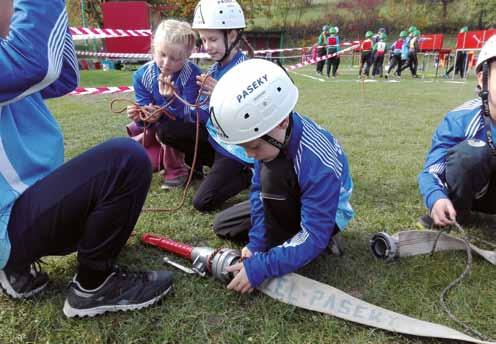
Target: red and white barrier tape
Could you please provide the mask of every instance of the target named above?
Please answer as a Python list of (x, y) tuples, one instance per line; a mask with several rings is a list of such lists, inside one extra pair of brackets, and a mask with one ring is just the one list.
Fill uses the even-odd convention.
[[(291, 48), (275, 49), (257, 50), (253, 52), (256, 54), (262, 54), (283, 52), (290, 51), (299, 51), (304, 50), (306, 51), (310, 51), (314, 48), (311, 46), (309, 47)], [(339, 45), (341, 46), (350, 46), (352, 45), (359, 44), (359, 41), (354, 41), (350, 42), (344, 42)], [(318, 46), (315, 48), (322, 48), (326, 46), (324, 46)]]
[(341, 54), (347, 51), (352, 50), (360, 46), (358, 44), (342, 50), (336, 53), (329, 54), (319, 57), (315, 59), (311, 59), (288, 67), (286, 68), (288, 71), (292, 71), (303, 67), (307, 65), (314, 64), (320, 61), (326, 60)]
[[(119, 93), (124, 93), (133, 92), (134, 88), (131, 86), (120, 86), (116, 87), (99, 87), (87, 88), (79, 87), (68, 95), (78, 95), (76, 96), (85, 95), (97, 95)], [(317, 62), (336, 56), (345, 52), (354, 49), (359, 45), (355, 45), (348, 48), (341, 50), (340, 52), (326, 55), (300, 63), (290, 66), (286, 68), (289, 72)]]
[(74, 95), (78, 96), (83, 95), (100, 95), (105, 94), (122, 93), (126, 93), (133, 92), (134, 90), (133, 86), (120, 86), (114, 87), (108, 86), (110, 87), (88, 87), (90, 88), (78, 87), (68, 95)]
[[(95, 39), (104, 38), (111, 38), (134, 37), (150, 37), (152, 34), (151, 30), (147, 29), (142, 29), (138, 30), (132, 29), (111, 29), (89, 28), (84, 28), (70, 27), (69, 30), (72, 36), (73, 40)], [(310, 50), (314, 47), (301, 47), (299, 48), (268, 49), (262, 50), (257, 50), (253, 53), (258, 54), (262, 54), (292, 51)], [(344, 42), (339, 45), (343, 46), (350, 46), (359, 43), (359, 41), (353, 41), (351, 42)], [(317, 47), (321, 49), (321, 46)]]
[[(111, 58), (134, 59), (145, 59), (149, 60), (152, 58), (152, 54), (138, 53), (118, 53), (98, 52), (80, 51), (75, 51), (78, 56), (100, 57), (105, 58)], [(192, 58), (205, 59), (211, 57), (206, 53), (194, 53), (189, 57)]]
[(148, 37), (152, 35), (151, 30), (147, 29), (136, 30), (126, 29), (111, 29), (89, 28), (82, 28), (70, 27), (69, 30), (72, 36), (73, 40), (95, 39), (98, 38), (107, 38), (130, 37)]
[[(151, 59), (153, 55), (142, 53), (116, 53), (100, 52), (80, 51), (76, 51), (77, 55), (80, 56), (96, 57), (107, 58), (135, 59)], [(194, 53), (189, 57), (192, 59), (207, 59), (211, 57), (206, 53)], [(294, 51), (306, 49), (307, 48), (287, 48), (289, 49), (284, 49), (270, 50), (271, 52)], [(297, 58), (302, 56), (300, 55), (296, 56), (276, 56), (273, 58)], [(260, 50), (254, 53), (258, 55), (263, 55), (264, 53), (269, 52), (269, 50)], [(358, 48), (358, 45), (353, 46)], [(349, 50), (348, 48), (344, 50)]]

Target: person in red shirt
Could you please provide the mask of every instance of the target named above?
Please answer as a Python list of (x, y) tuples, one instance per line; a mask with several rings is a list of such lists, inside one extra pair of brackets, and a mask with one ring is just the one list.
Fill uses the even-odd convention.
[(401, 68), (402, 64), (401, 60), (402, 48), (404, 40), (404, 39), (407, 35), (406, 31), (401, 31), (399, 35), (399, 38), (392, 44), (391, 48), (392, 52), (392, 55), (389, 67), (387, 73), (384, 77), (388, 78), (391, 70), (396, 66), (397, 66), (397, 68), (396, 73), (399, 78), (401, 75)]
[(327, 70), (327, 77), (330, 78), (331, 64), (332, 66), (332, 77), (335, 78), (336, 74), (339, 64), (340, 60), (337, 54), (339, 50), (339, 45), (340, 45), (336, 27), (331, 27), (329, 30), (329, 35), (327, 43), (327, 54), (336, 54), (335, 56), (331, 57), (326, 60)]
[(365, 35), (366, 39), (362, 41), (360, 46), (361, 52), (361, 56), (359, 72), (359, 76), (362, 76), (362, 74), (365, 74), (368, 78), (370, 70), (370, 69), (372, 62), (372, 53), (373, 43), (372, 39), (373, 33), (372, 31), (367, 31)]

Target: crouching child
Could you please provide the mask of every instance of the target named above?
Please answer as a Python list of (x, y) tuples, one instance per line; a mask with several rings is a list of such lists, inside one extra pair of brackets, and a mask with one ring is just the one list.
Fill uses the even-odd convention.
[(496, 214), (496, 149), (494, 141), (495, 133), (494, 123), (496, 118), (496, 34), (485, 43), (481, 51), (476, 65), (477, 79), (480, 97), (469, 101), (449, 112), (442, 121), (433, 135), (431, 148), (427, 155), (423, 171), (418, 176), (419, 188), (430, 214), (421, 217), (419, 223), (422, 227), (443, 226), (454, 224), (455, 221), (465, 225), (473, 223), (472, 210), (488, 214)]
[(354, 214), (349, 201), (352, 190), (352, 183), (347, 160), (342, 148), (333, 135), (308, 118), (294, 111), (298, 98), (298, 90), (284, 70), (277, 65), (265, 60), (253, 59), (241, 63), (227, 72), (214, 89), (210, 104), (210, 115), (219, 135), (224, 142), (244, 147), (247, 154), (256, 160), (250, 195), (251, 217), (251, 226), (248, 245), (242, 249), (243, 261), (230, 267), (230, 271), (237, 274), (227, 288), (243, 293), (251, 291), (268, 278), (280, 276), (296, 270), (311, 262), (327, 248), (333, 236), (344, 229)]

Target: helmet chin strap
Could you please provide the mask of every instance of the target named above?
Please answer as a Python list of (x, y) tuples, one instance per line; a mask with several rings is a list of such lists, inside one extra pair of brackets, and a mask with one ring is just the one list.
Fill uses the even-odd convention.
[(489, 101), (488, 102), (489, 95), (488, 86), (488, 82), (489, 66), (487, 61), (485, 61), (482, 65), (482, 88), (479, 94), (482, 100), (484, 115), (486, 116), (490, 116)]
[(288, 126), (286, 130), (284, 142), (281, 142), (272, 137), (267, 134), (264, 135), (260, 137), (263, 140), (275, 147), (281, 150), (286, 147), (289, 141), (290, 135), (291, 137), (292, 122), (292, 118), (291, 113), (289, 116), (289, 121)]
[(231, 53), (233, 49), (237, 44), (240, 40), (242, 35), (243, 30), (241, 29), (237, 31), (237, 35), (235, 40), (229, 47), (228, 38), (228, 31), (230, 30), (223, 30), (224, 34), (224, 38), (225, 52), (222, 58), (216, 62), (223, 63), (225, 60)]
[(482, 103), (482, 109), (487, 141), (488, 144), (491, 149), (493, 156), (496, 156), (496, 147), (493, 140), (492, 133), (492, 121), (490, 116), (489, 97), (488, 83), (489, 65), (488, 61), (484, 61), (482, 65), (482, 88), (478, 95), (481, 97)]

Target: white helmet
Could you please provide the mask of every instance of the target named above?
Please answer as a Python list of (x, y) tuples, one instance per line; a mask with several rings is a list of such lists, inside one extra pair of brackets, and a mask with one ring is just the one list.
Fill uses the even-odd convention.
[(496, 57), (496, 35), (494, 35), (488, 39), (481, 50), (480, 54), (479, 54), (476, 66), (476, 72), (480, 71), (480, 70), (482, 63)]
[(246, 27), (244, 15), (242, 8), (235, 0), (200, 0), (195, 9), (192, 27), (194, 29), (218, 29), (222, 30), (229, 29), (242, 29)]
[(261, 137), (271, 131), (289, 115), (296, 105), (298, 98), (298, 90), (284, 70), (279, 66), (264, 59), (250, 59), (237, 65), (227, 72), (218, 82), (212, 94), (210, 102), (210, 112), (211, 120), (215, 127), (221, 141), (230, 144), (236, 144), (248, 142)]

